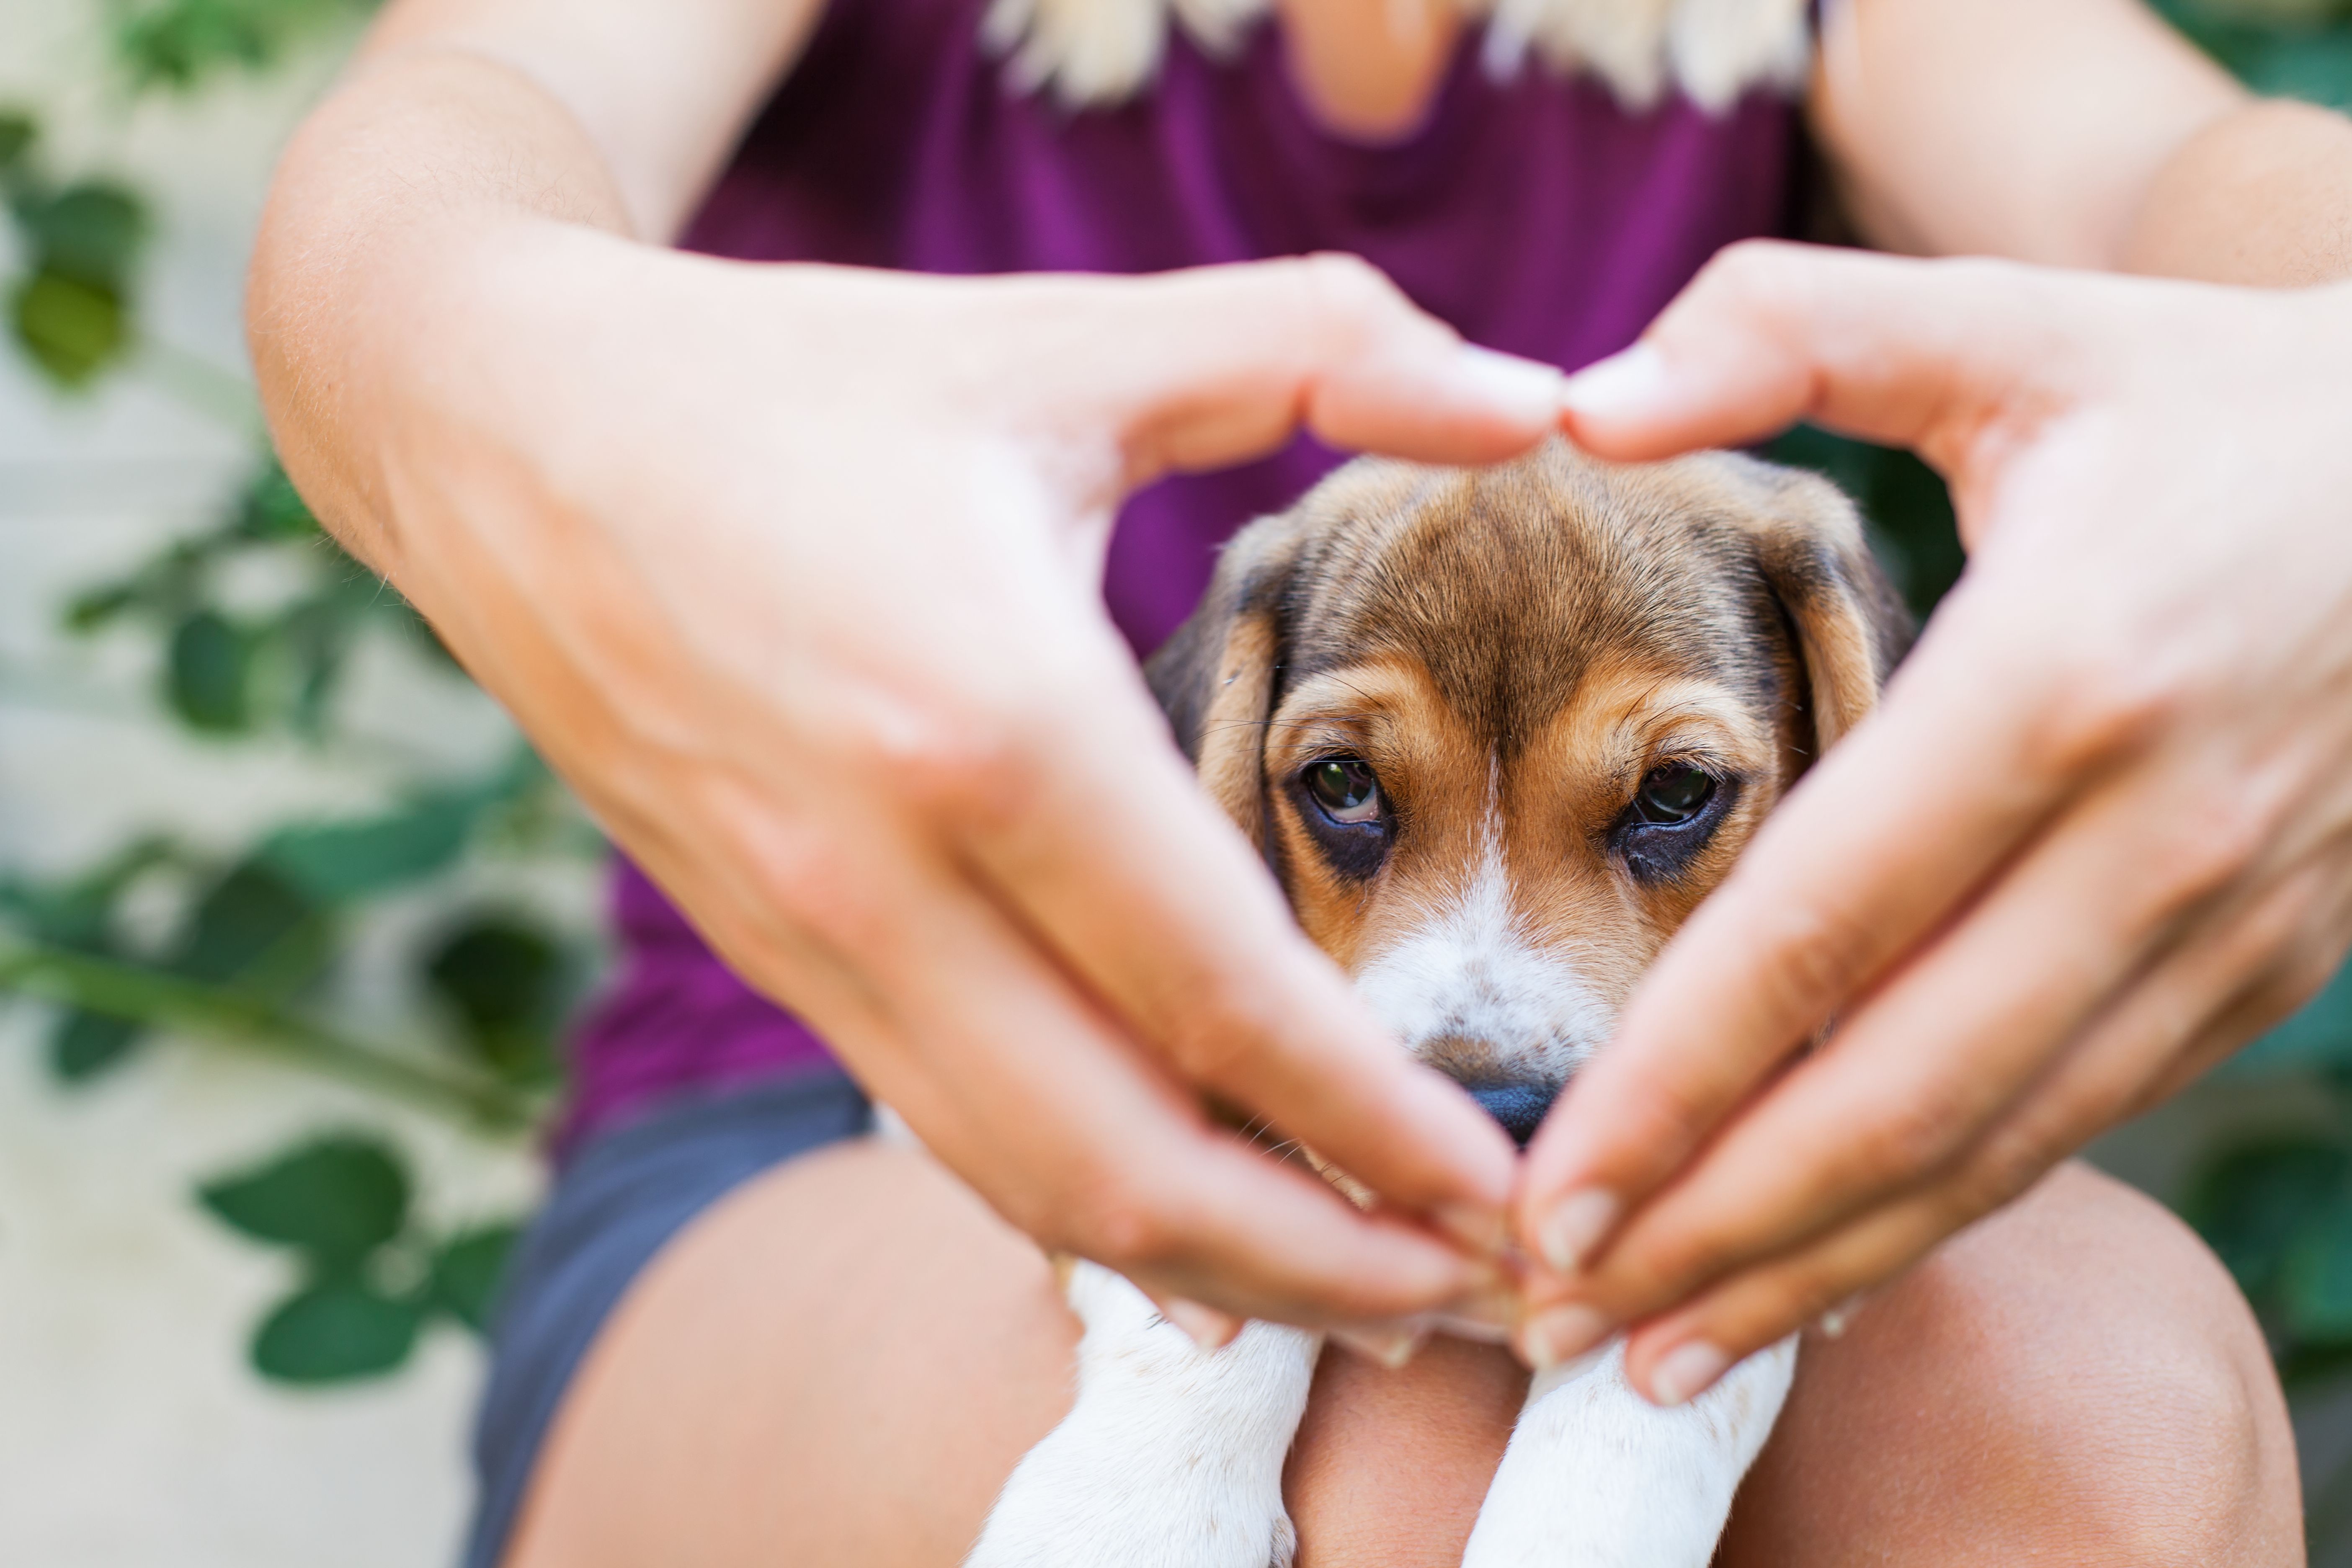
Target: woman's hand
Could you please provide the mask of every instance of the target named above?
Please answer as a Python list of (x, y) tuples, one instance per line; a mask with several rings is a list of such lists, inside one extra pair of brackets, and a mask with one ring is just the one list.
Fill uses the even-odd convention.
[[(1160, 472), (1254, 457), (1305, 426), (1332, 442), (1459, 462), (1502, 458), (1554, 427), (1559, 374), (1465, 346), (1362, 265), (1334, 258), (1125, 280), (1061, 278), (980, 280), (722, 262), (648, 248), (586, 227), (520, 216), (448, 231), (407, 286), (407, 330), (381, 337), (342, 369), (367, 390), (364, 432), (310, 469), (340, 528), (414, 601), (611, 831), (752, 984), (805, 1015), (939, 1156), (1039, 1241), (1108, 1262), (1158, 1292), (1235, 1312), (1316, 1322), (1391, 1319), (1453, 1302), (1484, 1277), (1473, 1242), (1499, 1243), (1513, 1166), (1508, 1142), (1464, 1094), (1404, 1058), (1295, 924), (1251, 849), (1199, 793), (1098, 597), (1102, 555), (1119, 499)], [(1202, 1113), (1204, 1093), (1310, 1141), (1394, 1205), (1363, 1215), (1310, 1174), (1257, 1153)], [(1212, 1339), (1232, 1325), (1172, 1308)]]
[(1950, 479), (1970, 563), (1872, 717), (1809, 773), (1648, 974), (1609, 1046), (1571, 1086), (1533, 1145), (1515, 1212), (1528, 1247), (1549, 1261), (1521, 1348), (1556, 1361), (1628, 1324), (1634, 1382), (1669, 1403), (1704, 1389), (1731, 1362), (1836, 1309), (2022, 1189), (2098, 1131), (2165, 1097), (2312, 994), (2352, 942), (2352, 289), (2273, 293), (1756, 245), (1726, 253), (1631, 352), (1570, 382), (1571, 431), (1596, 452), (1630, 459), (1757, 439), (1799, 417), (1919, 451)]

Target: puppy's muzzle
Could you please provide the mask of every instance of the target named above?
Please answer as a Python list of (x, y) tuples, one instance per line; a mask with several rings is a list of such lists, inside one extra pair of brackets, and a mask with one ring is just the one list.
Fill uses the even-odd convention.
[(1513, 1082), (1465, 1084), (1469, 1093), (1511, 1136), (1519, 1148), (1525, 1148), (1557, 1097), (1560, 1087), (1557, 1082), (1532, 1080)]

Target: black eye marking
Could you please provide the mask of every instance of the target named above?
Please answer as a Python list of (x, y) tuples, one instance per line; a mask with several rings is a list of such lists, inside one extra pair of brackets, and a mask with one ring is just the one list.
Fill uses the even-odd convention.
[(1358, 757), (1336, 754), (1308, 761), (1292, 779), (1291, 788), (1302, 822), (1337, 873), (1351, 879), (1370, 879), (1385, 861), (1392, 835), (1393, 822), (1390, 804), (1371, 768)]
[(1738, 779), (1718, 776), (1685, 761), (1660, 764), (1643, 777), (1634, 797), (1611, 829), (1611, 840), (1632, 875), (1639, 881), (1657, 883), (1678, 878), (1712, 837), (1739, 792)]

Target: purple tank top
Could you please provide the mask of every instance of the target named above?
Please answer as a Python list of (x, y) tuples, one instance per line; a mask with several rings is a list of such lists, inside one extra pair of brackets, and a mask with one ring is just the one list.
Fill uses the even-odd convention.
[[(1012, 95), (976, 35), (986, 0), (835, 0), (802, 61), (754, 126), (683, 241), (688, 248), (740, 259), (813, 260), (956, 274), (1048, 270), (1130, 273), (1325, 250), (1352, 251), (1379, 266), (1418, 302), (1475, 342), (1572, 369), (1626, 345), (1717, 247), (1786, 228), (1796, 132), (1791, 106), (1759, 93), (1716, 119), (1678, 100), (1632, 116), (1598, 83), (1532, 68), (1507, 83), (1489, 79), (1465, 36), (1423, 126), (1400, 141), (1368, 146), (1318, 129), (1293, 92), (1276, 29), (1262, 26), (1233, 59), (1214, 60), (1175, 36), (1156, 87), (1118, 109), (1067, 113), (1042, 97)], [(614, 885), (620, 969), (572, 1044), (572, 1099), (560, 1149), (679, 1090), (723, 1088), (831, 1060), (811, 1030), (733, 977), (641, 871), (622, 861)], [(1128, 502), (1108, 554), (1105, 598), (1139, 657), (1182, 620), (1206, 583), (1215, 548), (1245, 520), (1286, 506), (1340, 458), (1304, 437), (1271, 458), (1223, 473), (1168, 479)]]

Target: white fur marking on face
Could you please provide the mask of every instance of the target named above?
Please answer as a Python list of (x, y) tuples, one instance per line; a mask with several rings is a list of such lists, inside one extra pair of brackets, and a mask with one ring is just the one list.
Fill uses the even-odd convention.
[(1487, 797), (1478, 827), (1475, 858), (1465, 885), (1406, 937), (1376, 954), (1354, 976), (1357, 992), (1411, 1052), (1420, 1056), (1439, 1041), (1458, 1040), (1485, 1047), (1499, 1078), (1537, 1077), (1561, 1082), (1587, 1058), (1613, 1024), (1613, 1010), (1596, 994), (1567, 958), (1535, 945), (1517, 913), (1503, 854), (1498, 759), (1490, 758)]

